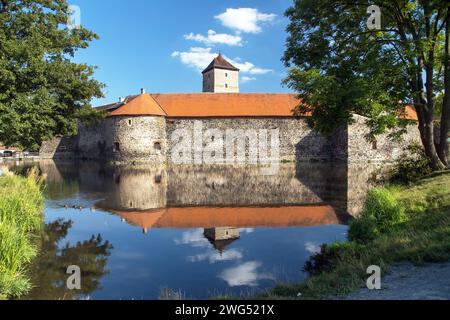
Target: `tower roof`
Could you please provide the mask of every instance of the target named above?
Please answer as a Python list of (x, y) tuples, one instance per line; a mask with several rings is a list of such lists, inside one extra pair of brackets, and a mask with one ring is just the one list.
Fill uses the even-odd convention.
[(227, 239), (225, 240), (212, 240), (208, 238), (206, 239), (211, 243), (214, 248), (222, 254), (225, 251), (226, 247), (227, 247), (240, 238)]
[(167, 115), (163, 109), (159, 105), (151, 95), (147, 94), (143, 94), (131, 98), (125, 103), (110, 114), (112, 116), (125, 116), (148, 115), (165, 116)]
[(239, 71), (239, 69), (234, 66), (230, 63), (220, 54), (209, 64), (209, 66), (202, 72), (203, 74), (215, 68), (220, 69), (222, 69), (234, 71)]

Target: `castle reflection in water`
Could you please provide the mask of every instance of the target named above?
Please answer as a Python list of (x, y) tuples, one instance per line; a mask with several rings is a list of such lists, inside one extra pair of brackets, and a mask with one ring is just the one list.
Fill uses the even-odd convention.
[[(357, 215), (361, 209), (365, 194), (378, 168), (366, 165), (348, 165), (344, 163), (306, 163), (281, 165), (276, 175), (261, 175), (259, 169), (254, 167), (208, 166), (177, 166), (159, 167), (141, 166), (115, 167), (93, 162), (64, 162), (44, 161), (39, 163), (39, 167), (47, 182), (47, 197), (53, 201), (53, 194), (66, 199), (70, 197), (70, 193), (79, 193), (79, 198), (96, 199), (95, 207), (119, 216), (126, 222), (148, 233), (154, 228), (203, 228), (205, 236), (218, 251), (222, 252), (227, 245), (240, 237), (239, 230), (243, 228), (266, 227), (287, 227), (344, 224), (351, 215)], [(61, 203), (61, 206), (77, 207), (77, 203)], [(57, 192), (52, 188), (58, 188)]]

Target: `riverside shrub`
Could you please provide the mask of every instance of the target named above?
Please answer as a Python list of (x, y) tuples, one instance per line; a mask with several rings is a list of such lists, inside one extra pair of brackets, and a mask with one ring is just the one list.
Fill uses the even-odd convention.
[(367, 200), (366, 200), (363, 211), (360, 217), (354, 220), (350, 223), (349, 234), (349, 240), (353, 241), (364, 242), (370, 241), (376, 238), (380, 234), (390, 232), (399, 224), (405, 222), (407, 218), (403, 208), (398, 202), (392, 193), (387, 188), (374, 188), (369, 191)]

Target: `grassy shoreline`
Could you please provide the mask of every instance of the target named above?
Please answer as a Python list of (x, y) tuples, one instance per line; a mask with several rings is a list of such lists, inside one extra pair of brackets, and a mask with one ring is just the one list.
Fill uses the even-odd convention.
[(322, 246), (322, 252), (311, 258), (306, 267), (311, 275), (304, 283), (280, 285), (264, 293), (260, 298), (271, 299), (318, 299), (335, 298), (365, 287), (367, 278), (367, 267), (371, 265), (381, 266), (383, 273), (389, 270), (389, 265), (396, 262), (406, 261), (418, 264), (429, 262), (442, 262), (450, 260), (450, 171), (434, 173), (410, 185), (389, 185), (383, 188), (377, 188), (371, 191), (361, 217), (350, 223), (349, 242), (337, 242), (327, 246)]
[(43, 218), (44, 200), (40, 181), (32, 171), (28, 177), (23, 177), (7, 174), (0, 176), (0, 299), (17, 298), (29, 291), (32, 287), (27, 274), (27, 268), (32, 260), (37, 254), (38, 250), (38, 237), (43, 225)]

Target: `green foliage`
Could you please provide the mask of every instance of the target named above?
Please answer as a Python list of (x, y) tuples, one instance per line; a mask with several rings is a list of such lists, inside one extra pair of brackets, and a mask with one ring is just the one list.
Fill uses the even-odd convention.
[[(438, 210), (441, 208), (446, 208), (450, 207), (450, 175), (449, 171), (445, 171), (441, 172), (436, 172), (416, 182), (412, 185), (406, 186), (401, 186), (396, 188), (392, 187), (391, 190), (400, 203), (405, 207), (405, 212), (410, 216), (416, 216), (425, 213), (430, 210)], [(404, 192), (406, 188), (409, 192)]]
[(8, 145), (37, 150), (43, 141), (57, 135), (73, 135), (77, 130), (77, 110), (89, 105), (92, 98), (102, 96), (101, 89), (103, 85), (93, 79), (94, 67), (70, 62), (77, 50), (87, 48), (90, 41), (96, 39), (97, 35), (82, 27), (70, 30), (66, 25), (69, 16), (67, 0), (32, 0), (30, 1), (3, 1), (0, 6), (0, 141)]
[[(286, 15), (290, 21), (286, 49), (283, 59), (286, 66), (291, 67), (289, 74), (284, 83), (289, 87), (299, 92), (302, 102), (296, 110), (297, 115), (307, 111), (312, 112), (311, 125), (322, 133), (329, 134), (339, 127), (352, 122), (352, 113), (368, 116), (371, 130), (368, 138), (373, 139), (375, 135), (382, 133), (389, 129), (397, 128), (406, 125), (397, 117), (402, 108), (398, 102), (408, 100), (408, 89), (407, 72), (394, 47), (382, 39), (390, 36), (388, 32), (370, 32), (366, 26), (367, 17), (366, 10), (370, 3), (350, 5), (347, 1), (311, 0), (297, 0), (292, 7), (287, 10)], [(392, 24), (384, 15), (384, 23)]]
[(349, 232), (348, 236), (349, 240), (356, 241), (363, 243), (366, 243), (374, 240), (379, 235), (379, 231), (377, 228), (375, 219), (371, 218), (360, 218), (351, 221), (349, 227)]
[[(33, 271), (31, 275), (31, 281), (36, 289), (31, 290), (24, 298), (28, 300), (37, 300), (41, 299), (48, 300), (75, 300), (84, 298), (100, 288), (101, 278), (108, 273), (106, 266), (113, 247), (109, 242), (103, 239), (100, 235), (91, 237), (84, 241), (62, 244), (74, 222), (59, 219), (45, 225), (41, 234), (40, 249), (39, 255), (34, 259), (31, 268)], [(67, 275), (66, 271), (68, 265), (78, 265), (83, 271), (82, 290), (69, 290), (66, 285)]]
[[(290, 72), (289, 78), (283, 82), (287, 85), (300, 93), (300, 105), (294, 111), (294, 116), (301, 116), (304, 114), (313, 114), (313, 116), (307, 118), (308, 123), (322, 133), (328, 135), (332, 134), (335, 129), (352, 121), (350, 110), (342, 110), (342, 104), (346, 105), (350, 100), (359, 86), (348, 82), (346, 90), (339, 90), (341, 79), (337, 79), (334, 75), (323, 76), (318, 69), (314, 69), (303, 71), (297, 68), (293, 68)], [(328, 108), (319, 108), (324, 104)]]
[(366, 242), (375, 239), (380, 234), (392, 231), (399, 224), (406, 221), (406, 216), (403, 208), (389, 190), (384, 188), (376, 188), (369, 191), (367, 199), (362, 213), (360, 217), (350, 223), (349, 234), (349, 241)]
[[(390, 264), (394, 262), (405, 261), (416, 263), (449, 261), (450, 257), (450, 172), (436, 173), (409, 186), (405, 185), (392, 186), (388, 189), (375, 189), (371, 191), (362, 217), (355, 220), (357, 227), (351, 226), (352, 233), (367, 235), (366, 226), (360, 224), (367, 223), (377, 234), (368, 241), (350, 241), (346, 243), (338, 242), (327, 246), (323, 246), (320, 254), (313, 256), (307, 266), (312, 276), (303, 283), (296, 285), (281, 285), (263, 295), (263, 298), (296, 298), (300, 292), (303, 299), (314, 299), (347, 294), (364, 286), (367, 278), (366, 268), (371, 265), (378, 265), (382, 268), (383, 272), (387, 272)], [(407, 211), (407, 217), (402, 213)], [(360, 239), (360, 235), (354, 237)]]
[(394, 167), (392, 171), (390, 180), (395, 183), (409, 183), (414, 182), (427, 175), (432, 172), (430, 159), (426, 156), (423, 147), (419, 145), (416, 144), (405, 147), (405, 153), (397, 162)]
[(43, 223), (43, 216), (42, 214), (44, 201), (41, 190), (41, 184), (33, 172), (26, 178), (15, 176), (4, 176), (0, 177), (0, 296), (7, 297), (17, 297), (27, 292), (32, 287), (26, 274), (27, 266), (37, 254), (37, 249), (35, 244), (36, 234), (41, 228)]
[[(388, 132), (391, 137), (398, 139), (404, 133), (408, 122), (399, 115), (404, 113), (405, 104), (412, 104), (417, 108), (419, 115), (419, 127), (426, 138), (421, 141), (427, 145), (428, 155), (432, 161), (433, 170), (442, 169), (445, 156), (444, 152), (439, 153), (441, 160), (431, 144), (433, 138), (430, 130), (426, 129), (439, 112), (442, 116), (442, 123), (448, 123), (448, 119), (442, 111), (444, 100), (441, 92), (450, 93), (450, 82), (444, 82), (445, 66), (444, 62), (450, 58), (444, 49), (445, 43), (446, 17), (449, 11), (448, 1), (386, 1), (378, 0), (357, 2), (340, 0), (295, 0), (293, 5), (285, 13), (290, 22), (287, 29), (288, 35), (283, 61), (290, 70), (284, 82), (288, 87), (298, 92), (301, 102), (294, 113), (301, 116), (306, 110), (313, 114), (308, 121), (313, 128), (325, 134), (329, 134), (343, 125), (352, 123), (352, 113), (365, 116), (370, 130), (366, 138), (373, 141), (377, 135)], [(367, 25), (368, 18), (367, 9), (371, 5), (379, 5), (382, 16), (382, 27), (378, 30), (370, 30)], [(446, 141), (448, 133), (443, 133), (440, 141)], [(435, 108), (436, 103), (442, 104)]]
[(306, 263), (304, 269), (306, 271), (311, 275), (317, 275), (323, 272), (329, 272), (333, 270), (341, 257), (341, 254), (351, 245), (347, 242), (336, 242), (328, 245), (326, 244), (322, 244), (320, 252), (312, 256)]
[(97, 110), (92, 108), (88, 106), (87, 106), (80, 108), (76, 113), (76, 118), (84, 125), (88, 127), (92, 127), (99, 124), (100, 123), (104, 120), (107, 115), (106, 111)]

